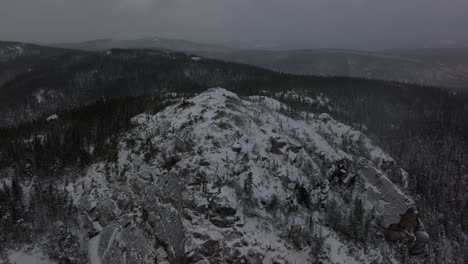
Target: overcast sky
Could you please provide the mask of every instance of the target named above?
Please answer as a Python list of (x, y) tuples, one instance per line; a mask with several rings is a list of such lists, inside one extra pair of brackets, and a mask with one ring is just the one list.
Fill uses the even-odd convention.
[(317, 48), (322, 47), (372, 49), (431, 47), (449, 45), (468, 46), (468, 0), (0, 0), (0, 39), (36, 42), (65, 42), (104, 38), (128, 39), (149, 36), (173, 37), (206, 42), (246, 42), (262, 45), (292, 48)]

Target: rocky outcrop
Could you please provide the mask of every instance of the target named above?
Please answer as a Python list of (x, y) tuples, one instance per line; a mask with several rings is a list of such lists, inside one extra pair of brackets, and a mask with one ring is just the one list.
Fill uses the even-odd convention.
[(405, 213), (400, 216), (400, 221), (396, 224), (391, 224), (385, 231), (385, 236), (386, 240), (395, 243), (400, 244), (404, 244), (409, 250), (410, 254), (415, 255), (422, 255), (426, 253), (426, 246), (430, 239), (428, 234), (426, 231), (422, 222), (419, 218), (418, 212), (412, 208), (409, 208)]
[(381, 227), (385, 228), (394, 223), (398, 223), (400, 216), (406, 212), (410, 208), (414, 205), (414, 201), (409, 196), (405, 194), (392, 182), (388, 178), (382, 171), (374, 167), (365, 167), (359, 171), (359, 174), (366, 179), (368, 185), (366, 185), (366, 206), (376, 211), (379, 215), (381, 219)]
[[(294, 119), (279, 112), (279, 102), (266, 97), (245, 99), (223, 89), (211, 89), (191, 99), (170, 107), (153, 116), (145, 114), (131, 119), (136, 127), (122, 138), (116, 163), (96, 163), (88, 169), (87, 175), (69, 187), (79, 209), (89, 246), (90, 258), (99, 260), (101, 264), (124, 263), (289, 263), (307, 264), (322, 258), (332, 263), (379, 263), (383, 260), (395, 260), (388, 250), (380, 250), (388, 245), (386, 241), (377, 241), (377, 245), (365, 251), (357, 242), (338, 234), (339, 229), (328, 223), (332, 204), (336, 213), (346, 219), (353, 213), (351, 200), (362, 201), (362, 214), (381, 221), (370, 221), (370, 230), (398, 223), (400, 214), (404, 214), (413, 204), (412, 200), (385, 176), (388, 166), (395, 166), (392, 159), (358, 131), (336, 121), (326, 114), (317, 117), (309, 113), (306, 118), (299, 113)], [(396, 226), (417, 237), (408, 243), (414, 253), (423, 247), (424, 237), (421, 227)], [(146, 155), (148, 142), (159, 149)], [(130, 138), (133, 144), (124, 144)]]

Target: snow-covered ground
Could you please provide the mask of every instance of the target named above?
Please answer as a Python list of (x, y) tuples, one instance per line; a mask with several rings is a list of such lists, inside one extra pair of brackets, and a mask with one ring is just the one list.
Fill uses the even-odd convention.
[[(117, 157), (114, 163), (98, 163), (89, 167), (85, 176), (67, 187), (81, 213), (82, 228), (89, 236), (89, 255), (92, 263), (123, 263), (122, 259), (137, 263), (153, 263), (156, 258), (161, 262), (182, 257), (198, 263), (222, 263), (230, 259), (243, 259), (249, 263), (310, 263), (313, 250), (307, 243), (316, 243), (315, 236), (324, 238), (323, 248), (328, 263), (381, 263), (394, 260), (382, 240), (381, 246), (365, 250), (354, 242), (345, 239), (324, 224), (327, 204), (333, 201), (339, 204), (345, 216), (351, 210), (343, 201), (342, 193), (346, 191), (362, 201), (366, 210), (382, 220), (383, 227), (396, 221), (413, 202), (386, 175), (386, 170), (394, 165), (393, 159), (375, 145), (362, 133), (335, 120), (327, 114), (298, 113), (294, 118), (281, 112), (288, 107), (278, 101), (264, 96), (242, 98), (222, 88), (214, 88), (188, 100), (183, 100), (155, 115), (142, 114), (131, 119), (137, 127), (122, 137)], [(332, 184), (337, 174), (343, 178)]]
[[(7, 252), (9, 264), (55, 264), (57, 263), (51, 260), (45, 255), (43, 253), (38, 247), (35, 247), (31, 249), (10, 250)], [(0, 263), (5, 263), (7, 262), (2, 262), (0, 259)]]

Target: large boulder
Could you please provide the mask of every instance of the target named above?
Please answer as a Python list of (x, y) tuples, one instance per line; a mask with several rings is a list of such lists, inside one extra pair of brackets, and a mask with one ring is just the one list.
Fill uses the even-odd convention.
[(396, 224), (391, 224), (385, 231), (385, 236), (386, 240), (392, 242), (406, 245), (408, 248), (411, 255), (422, 255), (426, 253), (426, 246), (430, 239), (428, 234), (425, 230), (423, 223), (420, 221), (419, 216), (417, 211), (410, 207), (405, 213), (400, 216), (400, 221)]
[(381, 217), (381, 225), (384, 229), (391, 225), (399, 222), (400, 215), (404, 214), (408, 209), (415, 205), (414, 204), (413, 200), (406, 195), (379, 170), (374, 167), (365, 167), (358, 172), (366, 181), (366, 205), (368, 209), (373, 210)]
[(235, 223), (238, 219), (236, 217), (230, 216), (224, 217), (211, 217), (210, 219), (211, 223), (218, 227), (222, 228), (226, 228), (233, 227)]
[(109, 199), (108, 200), (104, 200), (99, 202), (96, 207), (96, 209), (99, 213), (99, 221), (102, 225), (106, 225), (109, 224), (116, 218), (115, 211), (116, 208), (113, 201)]
[(284, 147), (288, 145), (288, 141), (286, 139), (279, 137), (271, 137), (270, 139), (271, 147), (271, 151), (272, 153), (280, 155), (285, 153)]
[(224, 187), (220, 189), (220, 193), (218, 194), (211, 200), (210, 205), (211, 212), (213, 216), (222, 216), (220, 217), (232, 216), (236, 214), (238, 205), (236, 193), (234, 189), (228, 187)]
[(209, 206), (210, 210), (210, 221), (216, 226), (221, 228), (225, 228), (232, 227), (238, 219), (236, 215), (238, 206), (236, 191), (231, 188), (227, 187), (223, 187), (218, 194), (214, 196), (210, 202)]
[(209, 257), (213, 255), (218, 251), (220, 246), (218, 241), (212, 240), (208, 240), (201, 245), (200, 250), (201, 254), (207, 257)]

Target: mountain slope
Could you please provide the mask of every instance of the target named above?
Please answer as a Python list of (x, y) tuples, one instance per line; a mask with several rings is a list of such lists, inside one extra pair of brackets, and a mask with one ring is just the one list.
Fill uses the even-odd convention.
[[(29, 187), (32, 180), (43, 183), (37, 188), (53, 198), (47, 199), (42, 195), (37, 195), (39, 209), (33, 213), (18, 205), (17, 199), (4, 198), (0, 187), (0, 204), (3, 212), (13, 210), (18, 213), (12, 222), (6, 220), (0, 225), (8, 227), (5, 232), (0, 232), (0, 241), (11, 241), (30, 233), (28, 223), (45, 220), (42, 208), (52, 206), (48, 223), (59, 220), (64, 221), (57, 212), (55, 199), (61, 207), (64, 202), (61, 191), (53, 192), (45, 191), (51, 186), (62, 191), (62, 180), (74, 181), (75, 171), (97, 162), (114, 158), (121, 133), (131, 128), (130, 117), (145, 111), (153, 114), (176, 98), (192, 96), (208, 87), (222, 86), (243, 96), (260, 95), (272, 97), (291, 106), (287, 112), (307, 111), (315, 113), (327, 112), (338, 120), (366, 132), (376, 142), (393, 156), (399, 165), (410, 173), (405, 181), (398, 172), (387, 174), (392, 181), (408, 187), (408, 191), (413, 193), (432, 239), (429, 252), (431, 263), (465, 263), (468, 256), (466, 231), (468, 227), (467, 178), (468, 107), (466, 94), (429, 87), (397, 83), (347, 78), (331, 78), (282, 74), (250, 66), (223, 62), (178, 53), (149, 50), (112, 50), (99, 53), (74, 52), (45, 61), (34, 71), (22, 74), (2, 87), (0, 115), (11, 117), (0, 121), (1, 126), (21, 123), (33, 119), (37, 122), (27, 122), (16, 128), (0, 129), (0, 164), (7, 172), (0, 171), (0, 178), (15, 179)], [(29, 197), (23, 199), (27, 205)]]
[(17, 75), (24, 72), (33, 70), (33, 68), (43, 60), (68, 52), (67, 50), (59, 48), (54, 48), (30, 44), (16, 42), (0, 41), (0, 86), (7, 81), (13, 78)]
[(316, 261), (335, 263), (398, 263), (399, 253), (390, 248), (384, 240), (381, 229), (398, 222), (400, 215), (413, 205), (413, 201), (386, 177), (386, 173), (396, 169), (393, 160), (358, 131), (335, 121), (326, 114), (319, 115), (305, 114), (295, 119), (280, 113), (285, 109), (278, 101), (263, 97), (251, 97), (245, 100), (230, 92), (218, 88), (209, 90), (189, 100), (184, 100), (155, 115), (142, 114), (132, 119), (137, 127), (122, 137), (115, 162), (92, 164), (82, 179), (68, 185), (67, 189), (74, 198), (88, 242), (88, 253), (93, 263), (169, 263), (310, 263)]
[[(434, 97), (447, 97), (450, 92), (443, 92), (438, 89), (414, 85), (346, 78), (303, 76), (277, 73), (252, 66), (202, 58), (182, 53), (150, 50), (123, 50), (116, 49), (103, 52), (93, 53), (73, 51), (42, 61), (32, 69), (19, 75), (0, 87), (0, 126), (10, 126), (40, 118), (45, 118), (59, 111), (94, 102), (102, 97), (113, 97), (178, 93), (192, 94), (208, 87), (221, 86), (253, 94), (261, 90), (274, 90), (278, 92), (285, 92), (292, 89), (305, 91), (315, 94), (313, 97), (323, 93), (340, 101), (354, 100), (353, 94), (359, 97), (363, 96), (367, 98), (369, 93), (385, 96), (390, 101), (400, 104), (412, 106), (408, 98), (418, 98), (428, 104), (438, 104)], [(398, 107), (389, 111), (399, 111)], [(456, 100), (449, 97), (449, 101)]]
[(114, 49), (103, 52), (92, 53), (79, 51), (72, 51), (42, 62), (32, 70), (22, 73), (0, 87), (0, 127), (16, 125), (39, 118), (45, 118), (59, 111), (94, 102), (102, 97), (114, 97), (148, 95), (159, 95), (165, 93), (193, 93), (212, 86), (233, 84), (248, 80), (259, 80), (266, 79), (277, 74), (270, 71), (249, 66), (201, 58), (187, 54), (167, 51), (149, 50), (128, 50)]

